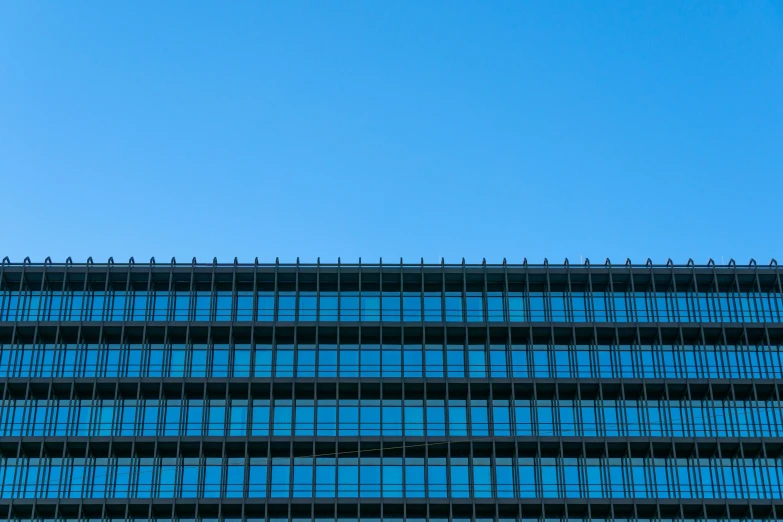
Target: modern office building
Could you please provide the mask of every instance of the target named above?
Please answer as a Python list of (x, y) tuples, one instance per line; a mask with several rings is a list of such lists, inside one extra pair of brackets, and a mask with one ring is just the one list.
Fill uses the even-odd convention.
[(0, 273), (0, 516), (13, 520), (215, 520), (281, 522), (384, 520), (507, 522), (543, 519), (702, 520), (774, 520), (783, 515), (783, 289), (777, 264), (738, 266), (566, 264), (325, 264), (113, 263), (12, 263), (4, 259)]

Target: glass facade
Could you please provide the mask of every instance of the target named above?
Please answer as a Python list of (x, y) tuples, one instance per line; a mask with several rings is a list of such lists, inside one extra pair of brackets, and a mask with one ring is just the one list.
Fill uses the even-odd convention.
[(672, 322), (758, 322), (779, 321), (783, 312), (783, 298), (772, 291), (743, 292), (651, 291), (634, 292), (625, 290), (584, 292), (550, 291), (385, 292), (225, 291), (126, 291), (77, 290), (23, 291), (8, 290), (0, 294), (0, 321), (252, 321), (441, 322)]
[(783, 495), (783, 467), (776, 459), (669, 459), (483, 458), (359, 458), (342, 457), (338, 458), (278, 458), (90, 459), (78, 458), (56, 459), (7, 459), (4, 463), (4, 476), (0, 495), (6, 498), (165, 498), (169, 497), (290, 498), (498, 498), (690, 498), (735, 499), (741, 498), (778, 499)]
[(10, 520), (310, 522), (322, 521), (513, 522), (588, 520), (697, 521), (774, 520), (783, 515), (783, 294), (778, 267), (455, 265), (184, 265), (8, 264), (0, 264), (0, 514)]
[(783, 437), (783, 403), (779, 401), (646, 400), (459, 400), (455, 399), (399, 400), (300, 399), (248, 400), (187, 399), (183, 400), (63, 400), (57, 401), (5, 400), (0, 407), (0, 436), (230, 436), (467, 436), (558, 436), (737, 437)]
[(236, 344), (14, 344), (0, 345), (0, 377), (226, 377), (423, 378), (624, 378), (783, 378), (783, 348), (779, 345), (744, 346), (740, 345), (565, 345), (485, 344), (476, 342), (466, 346), (461, 344), (289, 344), (256, 343)]

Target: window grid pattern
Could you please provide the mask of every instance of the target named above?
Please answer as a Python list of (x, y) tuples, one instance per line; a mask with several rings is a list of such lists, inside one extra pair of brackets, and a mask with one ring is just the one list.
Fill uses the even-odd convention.
[[(683, 521), (687, 502), (725, 501), (722, 520), (731, 516), (730, 506), (754, 506), (744, 517), (756, 515), (754, 499), (780, 503), (783, 461), (774, 448), (783, 422), (778, 382), (783, 376), (783, 289), (777, 267), (671, 267), (368, 266), (175, 266), (0, 265), (0, 436), (17, 441), (0, 452), (0, 513), (7, 506), (9, 518), (25, 519), (20, 506), (78, 500), (78, 517), (109, 499), (183, 499), (216, 500), (221, 509), (235, 498), (244, 506), (284, 503), (293, 522), (295, 507), (316, 509), (316, 500), (359, 499), (380, 515), (387, 506), (420, 502), (436, 513), (439, 498), (449, 510), (443, 520), (520, 520), (498, 516), (504, 501), (557, 501), (566, 509), (588, 499), (629, 499), (634, 509), (624, 519), (665, 499), (680, 507)], [(141, 452), (104, 450), (81, 459), (62, 443), (62, 458), (32, 458), (22, 443), (24, 437), (62, 437), (72, 441), (129, 437), (138, 446), (164, 444), (163, 438), (176, 437), (177, 457), (144, 458)], [(340, 449), (364, 449), (365, 437), (405, 445), (405, 437), (444, 438), (465, 444), (400, 457), (294, 456), (303, 448), (295, 443), (323, 436)], [(582, 446), (602, 439), (607, 448), (623, 437), (630, 448), (625, 458), (569, 457), (561, 445), (556, 459), (541, 448), (543, 438), (572, 437)], [(680, 379), (685, 383), (660, 383), (656, 397), (582, 394), (582, 379), (611, 379), (646, 388), (646, 379)], [(365, 398), (364, 382), (426, 388), (444, 381), (446, 394), (419, 398)], [(203, 397), (170, 394), (162, 379), (204, 379)], [(650, 451), (648, 458), (634, 458), (646, 437), (670, 438), (673, 451)], [(86, 399), (81, 379), (114, 387), (114, 398)], [(188, 437), (204, 438), (199, 444), (212, 449), (198, 458), (177, 453)], [(532, 380), (533, 390), (556, 387), (538, 398), (513, 396), (517, 380)], [(685, 459), (680, 451), (691, 437), (715, 438), (717, 452), (702, 443)], [(309, 379), (339, 388), (338, 399), (312, 390), (301, 397)], [(217, 457), (207, 438), (222, 439), (224, 455), (242, 455), (232, 441), (244, 441), (244, 456)], [(522, 456), (523, 438), (539, 438), (536, 457)], [(691, 379), (707, 381), (710, 392), (691, 397)], [(509, 398), (492, 396), (494, 381), (512, 386)], [(250, 393), (252, 383), (269, 383), (271, 392), (259, 398)], [(498, 515), (478, 516), (480, 502), (495, 506)], [(556, 341), (557, 329), (573, 329), (573, 341)], [(462, 502), (474, 505), (477, 513), (460, 519)], [(248, 450), (255, 440), (263, 440), (267, 456)], [(573, 384), (572, 396), (560, 398), (558, 385)], [(721, 438), (737, 440), (737, 451), (721, 444)], [(248, 398), (235, 393), (244, 378)], [(667, 398), (678, 385), (689, 392)], [(405, 337), (409, 328), (419, 328), (410, 342)], [(761, 451), (748, 438), (765, 440)], [(289, 456), (285, 457), (281, 441), (289, 441)], [(225, 400), (212, 393), (225, 386)], [(761, 516), (775, 519), (775, 506)], [(293, 397), (278, 391), (296, 387)], [(551, 328), (551, 337), (536, 331)]]
[(261, 497), (294, 498), (425, 498), (759, 498), (779, 499), (783, 494), (783, 466), (778, 459), (651, 459), (461, 458), (301, 458), (119, 459), (5, 459), (0, 462), (3, 477), (0, 493), (1, 498), (221, 498)]
[(324, 292), (172, 291), (73, 291), (0, 291), (0, 321), (274, 321), (289, 322), (300, 321), (485, 322), (780, 322), (783, 308), (783, 296), (770, 292), (744, 292), (728, 293), (706, 292), (556, 292), (418, 292)]
[(581, 345), (431, 344), (404, 345), (398, 344), (253, 344), (249, 343), (99, 344), (87, 343), (42, 344), (0, 344), (0, 378), (97, 377), (240, 377), (413, 378), (713, 378), (783, 379), (783, 348), (779, 345)]
[(186, 400), (0, 400), (0, 436), (311, 436), (485, 436), (674, 437), (783, 437), (783, 405), (780, 401), (610, 400), (460, 400), (456, 399), (398, 400), (259, 399), (239, 400), (190, 399)]

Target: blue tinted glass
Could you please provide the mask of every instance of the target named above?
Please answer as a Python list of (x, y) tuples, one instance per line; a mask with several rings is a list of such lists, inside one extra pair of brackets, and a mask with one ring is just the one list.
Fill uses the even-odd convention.
[[(319, 299), (319, 303), (320, 309), (319, 314), (321, 321), (338, 321), (338, 305), (339, 307), (338, 294), (335, 292), (321, 292)], [(347, 300), (343, 305), (348, 305)]]
[(277, 320), (282, 321), (294, 321), (296, 318), (296, 295), (292, 292), (287, 292), (285, 293), (281, 292), (278, 298), (278, 307)]
[(315, 292), (300, 292), (299, 302), (298, 319), (301, 321), (315, 321), (317, 318), (317, 305), (318, 307), (317, 297)]
[(440, 293), (426, 292), (424, 298), (424, 321), (442, 321), (442, 298)]
[(421, 347), (407, 347), (406, 345), (403, 355), (403, 375), (406, 377), (422, 377), (423, 373), (422, 371), (423, 361), (423, 352)]
[(320, 345), (318, 352), (318, 375), (326, 377), (336, 377), (338, 370), (337, 347), (333, 345)]
[(424, 355), (425, 357), (425, 375), (428, 377), (442, 377), (444, 370), (444, 355), (443, 346), (429, 346), (425, 347)]
[(451, 348), (446, 351), (447, 377), (465, 377), (465, 362), (464, 358), (465, 356), (462, 347), (456, 347), (459, 349), (451, 349)]
[(460, 293), (448, 292), (445, 298), (445, 321), (458, 321), (460, 322), (464, 320), (463, 315), (463, 307), (462, 296)]
[(258, 377), (270, 377), (272, 374), (272, 363), (273, 353), (272, 346), (268, 345), (256, 345), (255, 354), (255, 364), (254, 375)]
[(488, 292), (487, 297), (487, 320), (497, 322), (506, 320), (505, 315), (504, 307), (503, 305), (504, 301), (502, 292)]
[(400, 313), (401, 299), (399, 293), (384, 292), (382, 298), (382, 319), (385, 321), (400, 321)]
[(244, 291), (240, 291), (237, 296), (236, 319), (238, 321), (249, 321), (253, 319), (253, 297), (252, 292)]
[(485, 320), (483, 298), (480, 292), (468, 292), (465, 302), (466, 302), (466, 316), (468, 321), (475, 322), (480, 322)]
[(380, 295), (376, 292), (367, 292), (362, 294), (361, 299), (361, 321), (378, 321), (381, 319), (380, 314)]
[(422, 297), (420, 293), (405, 292), (403, 295), (403, 321), (422, 321)]
[(294, 354), (295, 354), (293, 346), (287, 345), (278, 345), (275, 364), (275, 375), (279, 377), (294, 377)]
[(275, 307), (274, 302), (274, 294), (271, 292), (259, 292), (258, 297), (258, 321), (270, 321), (274, 320), (274, 311)]
[(216, 320), (221, 321), (228, 321), (233, 319), (233, 297), (231, 291), (218, 291), (216, 296), (215, 315)]
[(359, 321), (359, 309), (360, 311), (358, 293), (354, 292), (341, 292), (340, 297), (340, 321)]

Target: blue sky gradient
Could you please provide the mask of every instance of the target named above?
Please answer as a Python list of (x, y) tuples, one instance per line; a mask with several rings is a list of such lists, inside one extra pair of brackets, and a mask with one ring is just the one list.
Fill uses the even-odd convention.
[(0, 2), (0, 256), (63, 259), (146, 259), (253, 260), (354, 260), (461, 261), (579, 260), (688, 260), (783, 261), (781, 233), (783, 190), (783, 2), (750, 2), (234, 2)]

